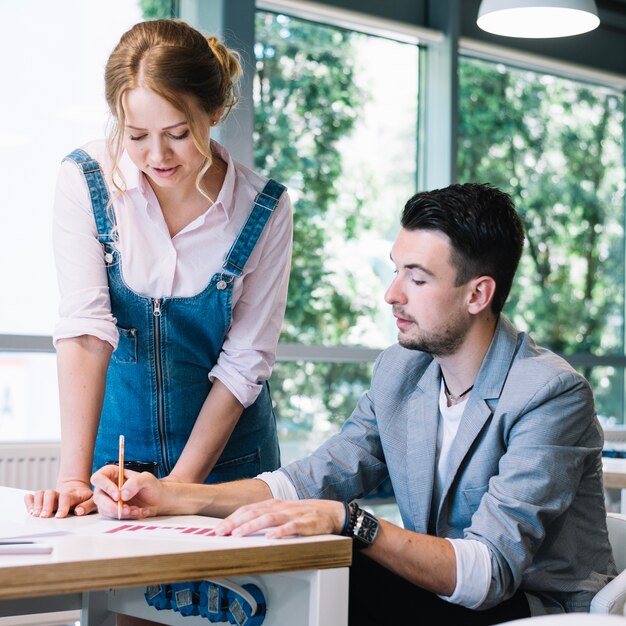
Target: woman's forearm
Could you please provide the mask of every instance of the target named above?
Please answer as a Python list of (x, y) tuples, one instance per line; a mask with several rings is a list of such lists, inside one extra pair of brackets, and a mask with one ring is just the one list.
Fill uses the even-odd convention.
[(92, 470), (93, 452), (104, 396), (107, 371), (112, 351), (111, 344), (89, 335), (83, 335), (78, 337), (58, 340), (56, 349), (61, 423), (61, 458), (59, 474), (59, 481), (72, 480), (83, 480), (88, 482)]
[(215, 379), (212, 387), (204, 403), (184, 449), (171, 474), (176, 479), (183, 482), (203, 482), (215, 465), (228, 441), (243, 411), (243, 406), (224, 384), (219, 379)]

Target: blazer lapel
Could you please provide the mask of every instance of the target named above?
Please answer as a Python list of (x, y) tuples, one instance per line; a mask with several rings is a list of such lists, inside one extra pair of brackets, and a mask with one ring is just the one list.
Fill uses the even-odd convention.
[(409, 413), (407, 421), (407, 438), (406, 473), (408, 480), (407, 487), (415, 530), (419, 532), (427, 532), (434, 480), (438, 418), (438, 405), (440, 378), (440, 366), (433, 360), (418, 382), (415, 390), (409, 399), (407, 406)]
[(455, 438), (450, 450), (447, 475), (443, 485), (442, 497), (440, 505), (445, 501), (450, 488), (465, 457), (487, 421), (493, 412), (494, 403), (487, 400), (497, 400), (500, 396), (505, 383), (516, 352), (518, 333), (506, 318), (501, 315), (489, 349), (486, 354), (476, 379), (475, 385), (464, 412)]

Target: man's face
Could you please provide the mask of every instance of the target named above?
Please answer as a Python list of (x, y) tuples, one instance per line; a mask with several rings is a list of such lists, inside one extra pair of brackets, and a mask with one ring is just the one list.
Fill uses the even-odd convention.
[(461, 344), (470, 325), (470, 316), (466, 306), (470, 291), (468, 284), (455, 287), (456, 270), (451, 263), (452, 246), (447, 235), (435, 230), (408, 230), (401, 229), (390, 254), (396, 268), (396, 276), (385, 294), (385, 301), (390, 304), (399, 330), (398, 341), (404, 347), (428, 352), (434, 356), (447, 356), (455, 353)]

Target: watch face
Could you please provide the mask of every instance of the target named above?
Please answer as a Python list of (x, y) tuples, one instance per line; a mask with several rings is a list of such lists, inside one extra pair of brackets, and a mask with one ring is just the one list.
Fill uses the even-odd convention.
[(375, 539), (379, 529), (379, 523), (375, 517), (365, 511), (361, 511), (355, 530), (355, 537), (368, 544), (372, 544)]

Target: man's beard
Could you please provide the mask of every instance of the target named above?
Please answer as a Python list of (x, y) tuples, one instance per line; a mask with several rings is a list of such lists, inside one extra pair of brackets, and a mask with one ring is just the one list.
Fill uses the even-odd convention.
[[(455, 353), (463, 342), (467, 333), (467, 325), (458, 320), (452, 319), (447, 322), (443, 329), (438, 332), (428, 334), (421, 332), (418, 337), (404, 336), (401, 330), (398, 335), (398, 341), (400, 345), (408, 349), (426, 352), (434, 357), (440, 357), (449, 356)], [(403, 314), (402, 317), (416, 324), (415, 320)]]

